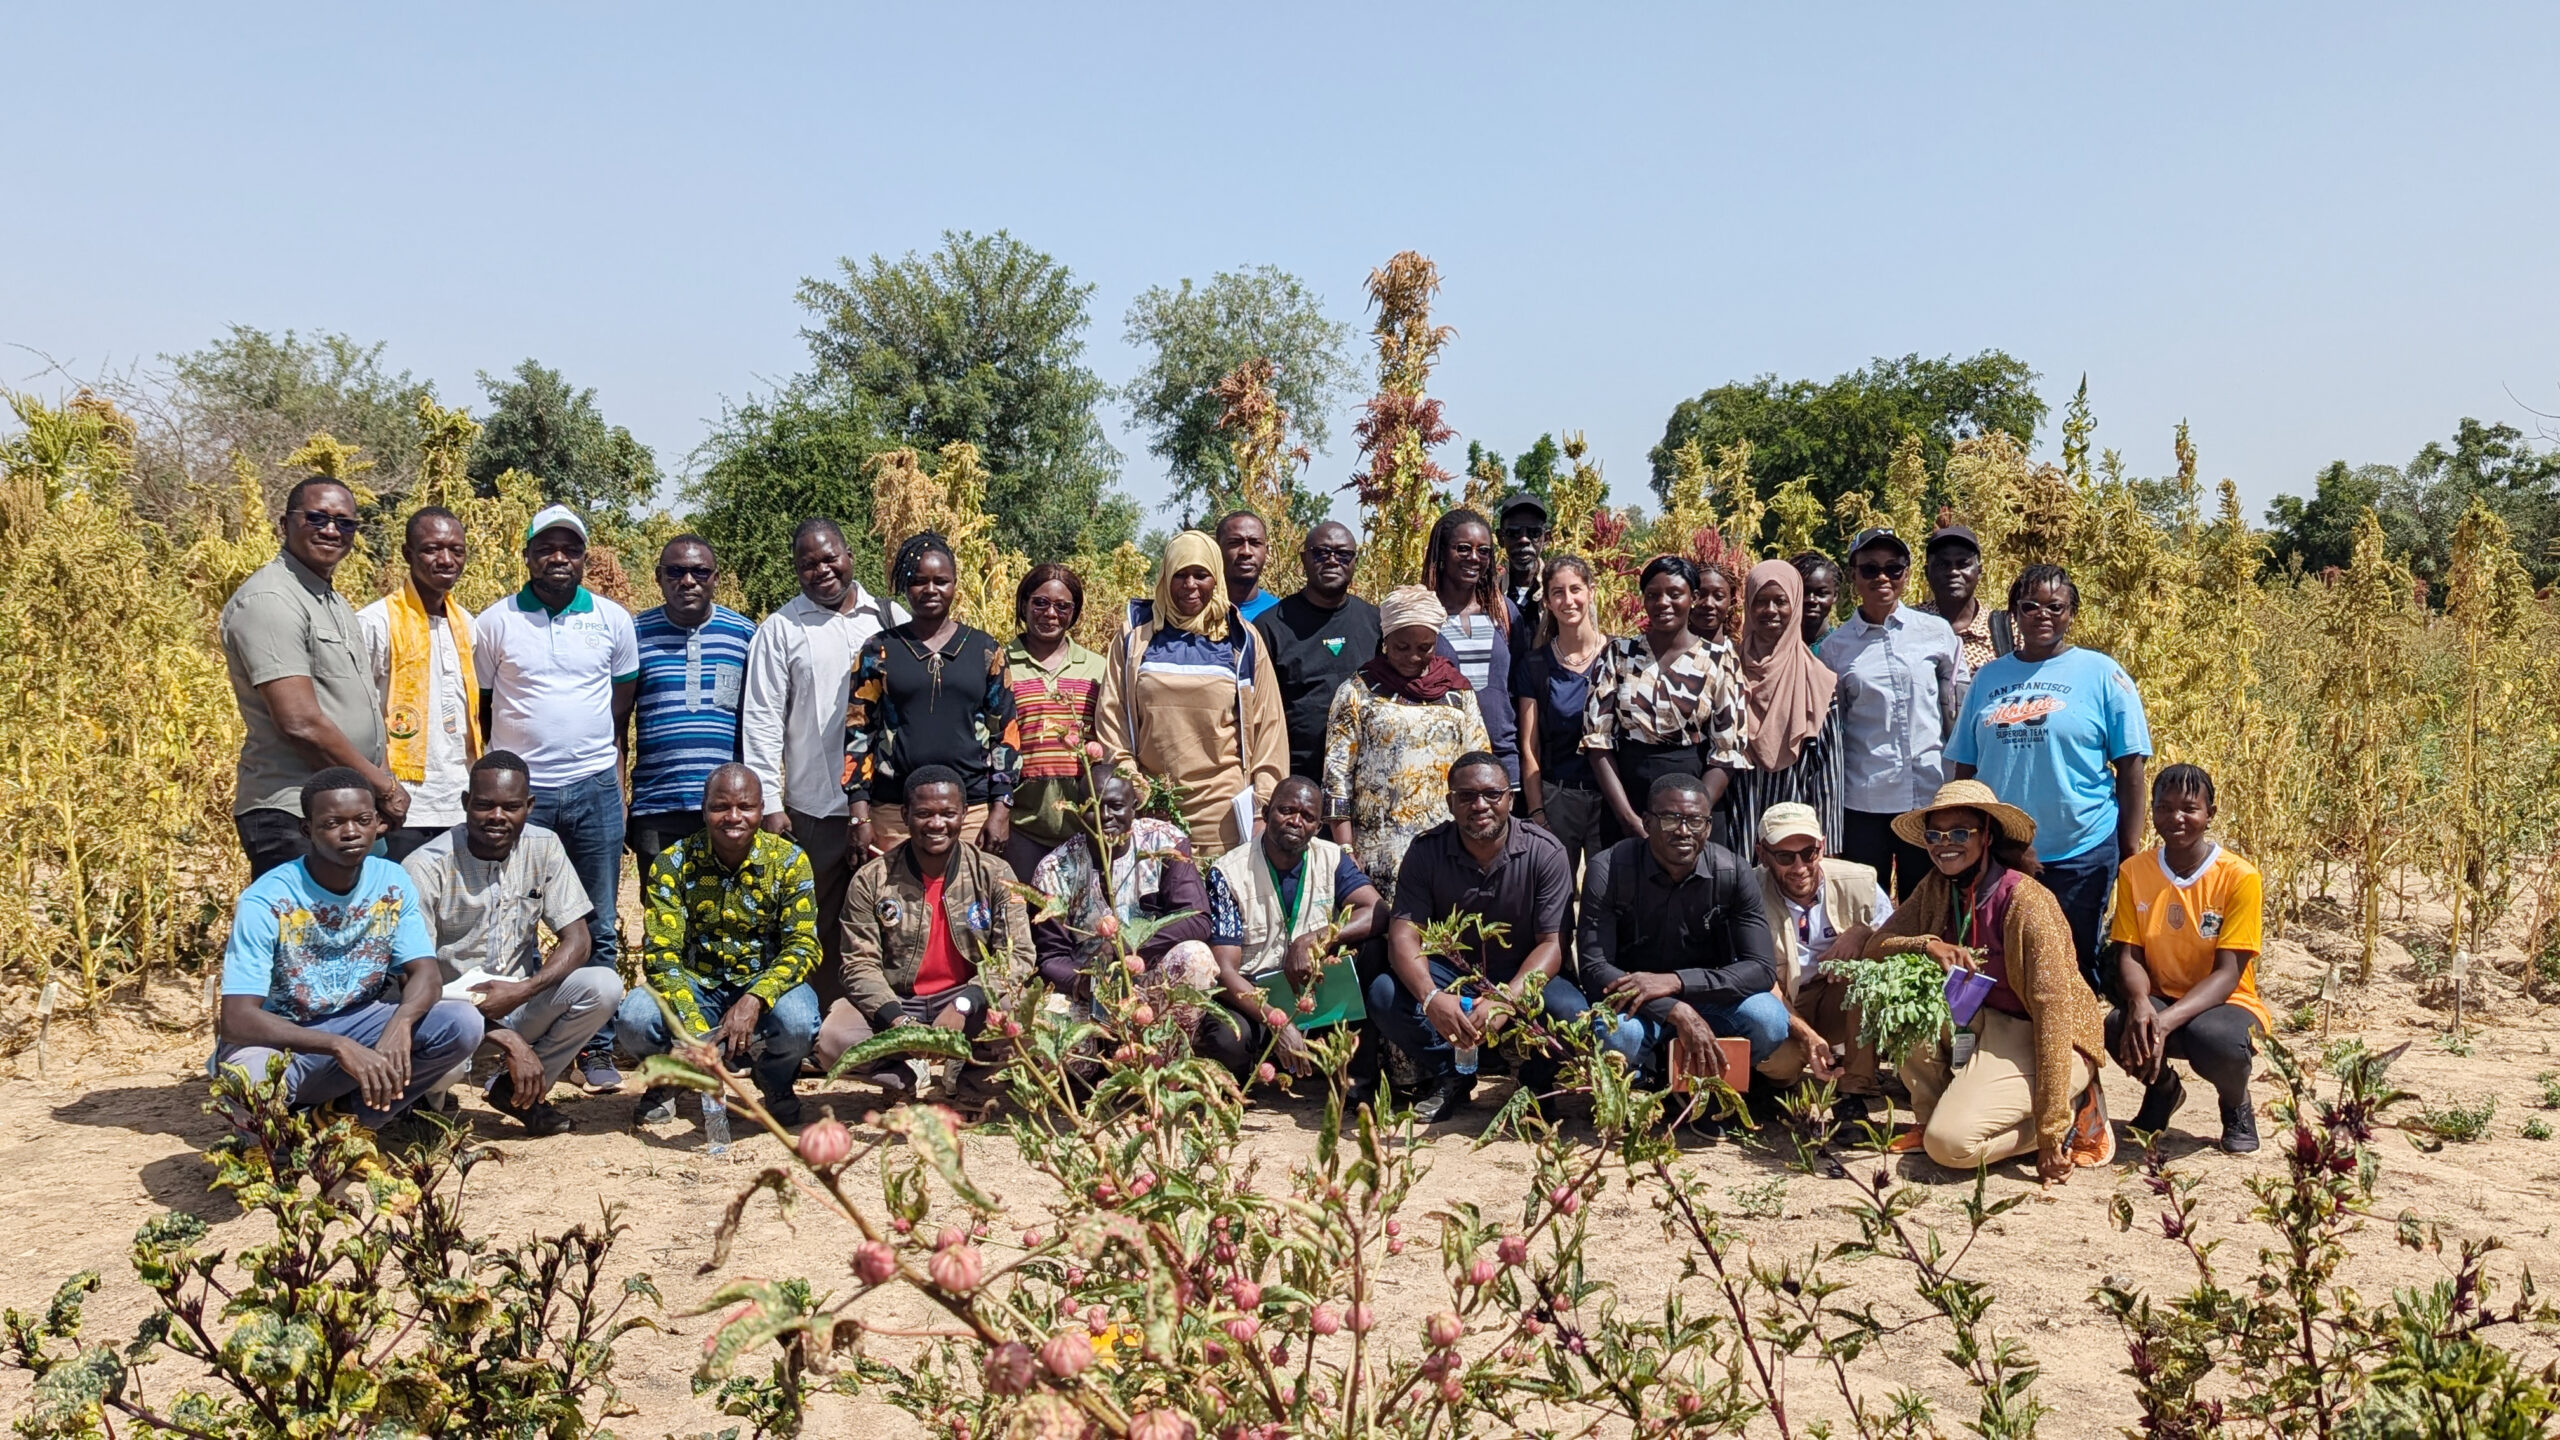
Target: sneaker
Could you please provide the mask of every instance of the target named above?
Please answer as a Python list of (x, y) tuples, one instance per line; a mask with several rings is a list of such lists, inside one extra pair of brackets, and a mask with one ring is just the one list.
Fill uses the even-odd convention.
[(2222, 1136), (2219, 1143), (2222, 1150), (2232, 1154), (2246, 1154), (2256, 1151), (2260, 1144), (2255, 1121), (2254, 1104), (2245, 1102), (2237, 1106), (2221, 1107)]
[(1922, 1127), (1915, 1124), (1904, 1129), (1887, 1143), (1886, 1152), (1892, 1154), (1905, 1154), (1921, 1152), (1924, 1142), (1924, 1132)]
[(2146, 1087), (2142, 1105), (2129, 1124), (2133, 1130), (2157, 1134), (2166, 1129), (2187, 1096), (2182, 1079), (2175, 1071), (2167, 1071), (2161, 1080)]
[(2106, 1113), (2103, 1090), (2094, 1080), (2082, 1094), (2066, 1143), (2066, 1153), (2075, 1167), (2097, 1167), (2109, 1164), (2115, 1157), (2117, 1141)]
[(675, 1087), (654, 1087), (645, 1091), (638, 1102), (635, 1114), (636, 1123), (644, 1125), (669, 1122), (676, 1118), (679, 1092)]
[(1871, 1115), (1871, 1097), (1855, 1094), (1837, 1095), (1830, 1108), (1830, 1122), (1834, 1127), (1847, 1128), (1865, 1122)]
[(1441, 1078), (1428, 1086), (1414, 1104), (1412, 1114), (1417, 1121), (1426, 1124), (1436, 1123), (1455, 1114), (1470, 1103), (1474, 1087), (1473, 1078), (1452, 1075)]
[(580, 1055), (577, 1062), (581, 1082), (589, 1091), (606, 1092), (620, 1090), (624, 1079), (611, 1052), (591, 1052)]

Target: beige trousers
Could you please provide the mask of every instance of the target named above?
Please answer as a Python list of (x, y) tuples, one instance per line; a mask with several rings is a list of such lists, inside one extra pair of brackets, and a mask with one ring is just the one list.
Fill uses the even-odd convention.
[[(1818, 973), (1804, 980), (1790, 1009), (1812, 1027), (1824, 1042), (1848, 1047), (1841, 1077), (1835, 1082), (1838, 1094), (1873, 1097), (1881, 1093), (1877, 1079), (1877, 1058), (1871, 1048), (1858, 1043), (1859, 1020), (1856, 1010), (1847, 1004), (1847, 984)], [(1809, 1069), (1805, 1045), (1793, 1034), (1756, 1067), (1759, 1074), (1780, 1085), (1794, 1084)]]
[[(1954, 1170), (1970, 1170), (2038, 1149), (2034, 1113), (2034, 1026), (2030, 1020), (1985, 1007), (1969, 1027), (1979, 1039), (1974, 1055), (1964, 1068), (1950, 1075), (1943, 1046), (1917, 1051), (1899, 1068), (1923, 1131), (1923, 1149), (1934, 1162)], [(2090, 1059), (2074, 1050), (2071, 1093), (2077, 1097), (2095, 1077)]]

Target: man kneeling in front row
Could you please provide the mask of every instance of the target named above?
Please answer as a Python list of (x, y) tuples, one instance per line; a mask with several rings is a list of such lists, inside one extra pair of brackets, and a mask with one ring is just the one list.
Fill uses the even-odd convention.
[[(594, 906), (554, 831), (526, 823), (534, 801), (525, 762), (511, 751), (492, 750), (471, 765), (463, 799), (466, 821), (437, 833), (401, 862), (412, 881), (448, 987), (470, 979), (469, 991), (485, 1023), (484, 1049), (495, 1049), (504, 1067), (487, 1085), (489, 1103), (538, 1136), (572, 1129), (571, 1119), (546, 1098), (582, 1049), (624, 1000), (624, 986), (614, 969), (587, 966)], [(548, 925), (556, 941), (547, 957), (540, 947), (539, 925)], [(468, 1060), (447, 1078), (458, 1082), (470, 1066)]]
[(1587, 862), (1578, 941), (1583, 976), (1617, 1020), (1600, 1038), (1639, 1071), (1661, 1082), (1676, 1072), (1725, 1078), (1739, 1090), (1749, 1077), (1726, 1074), (1717, 1036), (1747, 1038), (1754, 1066), (1766, 1060), (1790, 1034), (1789, 1012), (1775, 993), (1769, 934), (1758, 890), (1740, 859), (1707, 838), (1714, 805), (1698, 778), (1674, 773), (1656, 780), (1649, 795), (1644, 837), (1620, 841)]
[(481, 1043), (484, 1020), (471, 1003), (440, 999), (443, 980), (409, 878), (399, 866), (369, 854), (383, 828), (372, 785), (354, 769), (332, 766), (313, 775), (300, 791), (305, 856), (267, 872), (242, 892), (223, 960), (215, 1066), (237, 1066), (262, 1083), (272, 1058), (287, 1055), (286, 1094), (291, 1105), (312, 1106), (353, 1095), (358, 1119), (377, 1128), (411, 1107)]
[[(717, 1046), (726, 1064), (751, 1070), (767, 1110), (780, 1125), (797, 1125), (802, 1111), (792, 1083), (820, 1028), (819, 1002), (807, 981), (819, 960), (813, 870), (805, 854), (788, 838), (762, 829), (763, 791), (755, 772), (733, 762), (712, 772), (702, 792), (705, 827), (661, 852), (644, 886), (643, 988), (626, 997), (616, 1018), (620, 1043), (638, 1057), (667, 1052), (679, 1041), (707, 1040)], [(677, 1091), (657, 1086), (643, 1093), (636, 1118), (643, 1124), (675, 1119)], [(683, 1030), (672, 1036), (658, 1002), (662, 997)]]
[(1847, 1002), (1847, 984), (1823, 972), (1826, 961), (1863, 958), (1872, 933), (1893, 913), (1892, 903), (1870, 866), (1828, 857), (1819, 817), (1809, 805), (1787, 802), (1767, 807), (1759, 824), (1755, 878), (1771, 937), (1779, 998), (1786, 1003), (1791, 1034), (1785, 1043), (1758, 1065), (1759, 1072), (1783, 1086), (1809, 1075), (1837, 1086), (1832, 1119), (1845, 1125), (1867, 1117), (1870, 1102), (1880, 1097), (1875, 1053), (1858, 1042), (1859, 1016)]

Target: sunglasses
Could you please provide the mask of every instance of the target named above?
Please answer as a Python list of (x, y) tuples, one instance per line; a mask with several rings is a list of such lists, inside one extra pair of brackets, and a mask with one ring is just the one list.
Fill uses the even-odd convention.
[(2022, 617), (2049, 614), (2059, 618), (2070, 614), (2070, 604), (2065, 601), (2044, 602), (2029, 600), (2022, 600), (2012, 607), (2015, 613)]
[(1819, 855), (1819, 847), (1812, 846), (1785, 848), (1769, 846), (1769, 854), (1775, 863), (1791, 866), (1813, 864)]
[(336, 515), (304, 509), (292, 512), (308, 528), (316, 532), (337, 535), (354, 535), (360, 523), (356, 517)]
[(1076, 601), (1051, 599), (1046, 597), (1033, 597), (1025, 603), (1028, 611), (1046, 614), (1073, 615), (1078, 607)]
[(658, 568), (660, 576), (670, 581), (688, 579), (708, 583), (713, 580), (715, 571), (713, 566), (699, 566), (664, 565)]
[(1508, 798), (1511, 792), (1507, 788), (1497, 789), (1470, 789), (1449, 791), (1449, 799), (1453, 806), (1466, 805), (1495, 805)]
[(1871, 580), (1887, 578), (1899, 579), (1906, 575), (1909, 567), (1906, 563), (1877, 564), (1873, 563), (1861, 563), (1856, 566), (1857, 574), (1862, 578)]
[(1357, 548), (1352, 546), (1308, 546), (1303, 553), (1308, 561), (1331, 561), (1343, 563), (1353, 563), (1357, 557)]
[(1967, 844), (1981, 831), (1971, 826), (1945, 830), (1923, 828), (1924, 843), (1930, 846)]

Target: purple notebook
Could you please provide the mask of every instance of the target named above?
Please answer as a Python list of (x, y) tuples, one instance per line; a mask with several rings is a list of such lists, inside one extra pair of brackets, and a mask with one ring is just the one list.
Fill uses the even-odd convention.
[(1995, 986), (1991, 976), (1976, 970), (1956, 969), (1948, 972), (1945, 984), (1945, 996), (1954, 1024), (1960, 1027), (1969, 1024)]

